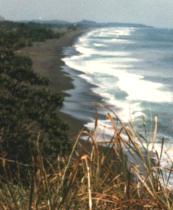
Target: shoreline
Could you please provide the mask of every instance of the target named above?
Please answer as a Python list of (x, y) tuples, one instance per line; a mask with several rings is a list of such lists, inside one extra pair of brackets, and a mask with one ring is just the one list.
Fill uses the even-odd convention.
[[(63, 71), (63, 68), (64, 62), (62, 61), (63, 55), (64, 57), (63, 50), (65, 47), (72, 46), (75, 41), (80, 35), (84, 33), (85, 32), (81, 30), (78, 30), (74, 31), (66, 32), (63, 36), (58, 39), (55, 39), (47, 40), (43, 42), (35, 43), (30, 47), (26, 47), (18, 51), (17, 53), (26, 56), (30, 57), (33, 63), (33, 71), (37, 73), (38, 75), (43, 76), (49, 80), (49, 84), (48, 88), (53, 92), (56, 93), (60, 93), (64, 95), (64, 96), (68, 94), (64, 91), (70, 90), (74, 88), (73, 82), (73, 78), (71, 78), (69, 74)], [(83, 128), (84, 122), (84, 121), (76, 119), (76, 118), (68, 114), (66, 114), (58, 110), (60, 118), (62, 118), (64, 122), (68, 124), (69, 126), (69, 131), (70, 135), (72, 138), (77, 135), (82, 128)]]

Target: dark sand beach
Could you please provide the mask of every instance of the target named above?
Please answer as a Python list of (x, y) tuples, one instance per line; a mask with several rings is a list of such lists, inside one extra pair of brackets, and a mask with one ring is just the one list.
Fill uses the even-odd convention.
[[(49, 87), (53, 92), (58, 93), (62, 93), (66, 90), (72, 89), (73, 87), (72, 80), (62, 69), (63, 64), (64, 64), (62, 60), (63, 54), (63, 48), (72, 45), (78, 36), (79, 36), (84, 32), (77, 30), (76, 31), (72, 31), (65, 33), (65, 35), (58, 39), (56, 39), (48, 40), (44, 42), (36, 43), (31, 47), (27, 47), (19, 51), (18, 53), (28, 56), (32, 59), (33, 63), (33, 70), (40, 75), (45, 77), (49, 79), (50, 83)], [(72, 136), (76, 135), (83, 126), (83, 122), (63, 113), (59, 113), (60, 117), (68, 124), (70, 125), (70, 133)]]

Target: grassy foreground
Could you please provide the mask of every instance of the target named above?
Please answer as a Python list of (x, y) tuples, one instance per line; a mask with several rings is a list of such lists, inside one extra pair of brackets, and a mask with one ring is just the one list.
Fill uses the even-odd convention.
[[(96, 119), (94, 130), (88, 130), (85, 129), (81, 131), (72, 146), (67, 134), (67, 126), (61, 119), (56, 109), (62, 106), (63, 98), (62, 94), (55, 94), (50, 91), (48, 86), (49, 82), (46, 78), (42, 77), (34, 72), (32, 62), (30, 58), (16, 54), (16, 50), (20, 50), (24, 47), (34, 44), (32, 43), (61, 37), (63, 34), (53, 31), (49, 28), (33, 24), (23, 24), (7, 22), (1, 22), (0, 27), (1, 36), (0, 39), (0, 210), (83, 210), (87, 209), (92, 210), (112, 210), (110, 209), (129, 210), (158, 209), (169, 210), (173, 210), (173, 200), (172, 191), (167, 188), (171, 176), (172, 168), (167, 168), (167, 178), (165, 178), (165, 173), (161, 167), (161, 161), (163, 153), (163, 143), (159, 153), (149, 150), (149, 146), (154, 148), (154, 143), (156, 142), (157, 124), (154, 126), (152, 137), (145, 138), (137, 132), (131, 124), (125, 126), (114, 113), (106, 116), (111, 125), (112, 135), (106, 143), (104, 140), (105, 136), (97, 136), (99, 123)], [(106, 144), (107, 147), (103, 147), (101, 143)], [(128, 158), (133, 159), (132, 163)]]
[[(173, 210), (173, 199), (172, 192), (166, 186), (163, 172), (160, 165), (162, 153), (152, 152), (141, 144), (147, 140), (136, 132), (131, 125), (126, 126), (121, 122), (117, 116), (108, 114), (107, 119), (111, 124), (114, 134), (107, 143), (107, 147), (103, 147), (99, 145), (96, 133), (98, 122), (96, 119), (95, 125), (95, 129), (91, 131), (86, 130), (82, 130), (76, 140), (69, 155), (62, 156), (57, 154), (55, 162), (48, 162), (42, 154), (41, 146), (38, 138), (37, 145), (37, 153), (33, 157), (33, 161), (31, 165), (23, 165), (20, 167), (20, 163), (9, 160), (1, 159), (1, 165), (6, 175), (3, 182), (0, 183), (1, 188), (0, 193), (0, 209), (22, 209), (57, 210), (61, 209), (64, 210), (86, 210), (84, 209), (95, 210), (111, 209), (120, 210), (141, 210), (145, 209), (158, 210), (158, 209), (169, 210)], [(27, 167), (29, 184), (24, 184), (20, 178), (20, 168)], [(18, 176), (15, 183), (13, 175), (9, 173), (9, 164), (14, 164), (18, 165)], [(126, 154), (125, 150), (138, 162), (130, 163)], [(151, 142), (150, 143), (154, 145), (157, 130), (155, 125)], [(84, 137), (86, 141), (81, 141)]]

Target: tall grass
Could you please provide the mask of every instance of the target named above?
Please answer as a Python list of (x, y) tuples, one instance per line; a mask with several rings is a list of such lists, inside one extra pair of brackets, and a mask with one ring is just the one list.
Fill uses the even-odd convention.
[[(118, 210), (161, 210), (173, 210), (173, 199), (172, 192), (165, 183), (164, 171), (161, 167), (161, 160), (163, 153), (163, 142), (160, 153), (154, 152), (154, 145), (157, 137), (157, 119), (155, 119), (155, 124), (153, 130), (153, 135), (149, 141), (144, 137), (135, 131), (132, 124), (127, 125), (123, 124), (119, 118), (114, 114), (108, 114), (106, 119), (110, 122), (113, 133), (109, 140), (102, 139), (98, 139), (97, 132), (99, 121), (96, 120), (94, 130), (88, 130), (85, 129), (80, 132), (74, 143), (70, 154), (66, 156), (58, 156), (54, 162), (46, 162), (45, 157), (43, 157), (39, 145), (37, 149), (37, 157), (33, 157), (33, 166), (27, 166), (23, 165), (22, 167), (28, 167), (29, 174), (28, 175), (30, 182), (25, 186), (20, 179), (20, 168), (19, 171), (19, 177), (17, 182), (12, 181), (11, 175), (8, 171), (8, 167), (13, 161), (1, 158), (1, 165), (6, 173), (6, 177), (1, 177), (0, 190), (0, 209), (5, 210), (22, 210), (26, 209), (31, 210), (88, 210), (109, 210), (113, 209)], [(168, 174), (168, 179), (171, 177)], [(170, 168), (170, 175), (172, 171)]]

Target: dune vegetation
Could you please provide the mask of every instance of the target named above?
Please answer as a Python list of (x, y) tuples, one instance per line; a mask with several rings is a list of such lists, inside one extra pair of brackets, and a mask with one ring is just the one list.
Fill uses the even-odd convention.
[[(1, 145), (0, 149), (1, 157), (4, 158), (20, 162), (24, 164), (30, 164), (32, 161), (32, 156), (35, 152), (36, 140), (39, 134), (39, 141), (42, 142), (42, 146), (45, 156), (52, 159), (57, 153), (68, 150), (69, 144), (67, 133), (68, 126), (60, 119), (56, 110), (62, 106), (63, 98), (62, 94), (56, 94), (51, 92), (48, 87), (49, 82), (47, 79), (40, 76), (35, 73), (32, 68), (32, 60), (28, 57), (16, 55), (16, 51), (22, 47), (27, 46), (36, 41), (38, 42), (47, 39), (56, 38), (62, 36), (62, 34), (57, 32), (56, 33), (49, 29), (40, 25), (30, 24), (20, 24), (8, 22), (2, 22), (0, 25), (0, 88), (0, 126)], [(15, 177), (16, 166), (11, 166)], [(23, 44), (21, 46), (21, 40)]]
[[(114, 115), (107, 114), (107, 119), (112, 123), (112, 127), (114, 134), (107, 142), (98, 143), (97, 132), (97, 125), (100, 121), (96, 121), (96, 127), (91, 132), (85, 129), (81, 131), (72, 146), (70, 154), (62, 155), (57, 153), (56, 158), (53, 162), (49, 161), (42, 151), (42, 145), (38, 135), (37, 142), (35, 149), (36, 151), (32, 158), (32, 162), (28, 165), (1, 158), (2, 169), (5, 174), (2, 182), (1, 178), (0, 205), (1, 209), (51, 209), (49, 210), (64, 209), (115, 209), (141, 210), (145, 209), (150, 210), (169, 210), (173, 209), (173, 202), (172, 191), (168, 187), (169, 178), (172, 171), (170, 169), (168, 178), (165, 181), (164, 173), (161, 166), (161, 159), (162, 153), (153, 152), (143, 146), (144, 138), (133, 129), (132, 125), (126, 126)], [(16, 180), (8, 167), (12, 164), (16, 164), (18, 167)], [(24, 184), (20, 177), (25, 168), (28, 173), (28, 182)], [(126, 154), (125, 149), (133, 157), (134, 161), (130, 163)], [(127, 135), (125, 139), (121, 136)], [(104, 143), (107, 147), (101, 145)], [(81, 140), (85, 137), (85, 141)]]
[[(52, 29), (38, 25), (3, 22), (0, 25), (0, 136), (0, 209), (5, 210), (21, 210), (25, 209), (32, 210), (83, 210), (87, 209), (92, 210), (102, 210), (106, 209), (121, 210), (173, 210), (173, 195), (171, 190), (168, 185), (172, 170), (168, 168), (168, 176), (166, 180), (161, 165), (164, 141), (161, 143), (161, 152), (151, 150), (146, 145), (155, 143), (157, 136), (157, 125), (153, 125), (153, 130), (151, 138), (143, 136), (135, 129), (131, 123), (127, 125), (123, 124), (116, 114), (110, 112), (105, 117), (109, 121), (113, 133), (105, 143), (97, 134), (98, 118), (95, 122), (95, 126), (92, 130), (84, 129), (80, 131), (76, 139), (69, 139), (68, 134), (68, 127), (60, 118), (56, 109), (61, 107), (63, 102), (63, 95), (52, 93), (48, 87), (49, 81), (45, 78), (41, 77), (33, 72), (32, 67), (32, 61), (27, 57), (17, 55), (15, 52), (22, 47), (31, 45), (36, 41), (41, 41), (62, 36), (62, 34), (57, 32), (53, 32)], [(130, 162), (128, 158), (127, 151), (134, 161)]]

